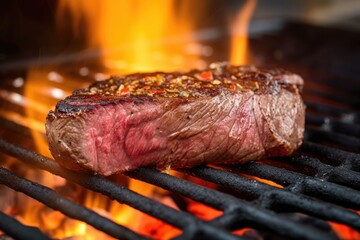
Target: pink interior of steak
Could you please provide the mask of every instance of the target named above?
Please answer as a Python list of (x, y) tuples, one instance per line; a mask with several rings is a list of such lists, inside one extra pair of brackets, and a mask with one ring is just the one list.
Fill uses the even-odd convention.
[[(63, 165), (74, 165), (74, 158), (83, 167), (94, 170), (103, 175), (109, 175), (116, 172), (123, 172), (143, 166), (154, 166), (162, 168), (167, 166), (176, 167), (190, 167), (205, 163), (237, 163), (264, 157), (266, 152), (270, 155), (282, 155), (291, 153), (301, 142), (302, 128), (301, 114), (303, 110), (301, 105), (296, 104), (293, 111), (278, 105), (289, 97), (287, 93), (277, 102), (272, 102), (264, 96), (254, 95), (250, 92), (240, 96), (232, 95), (220, 95), (210, 99), (199, 101), (194, 101), (187, 104), (180, 104), (167, 110), (158, 102), (137, 104), (128, 102), (120, 104), (98, 107), (81, 115), (82, 121), (77, 118), (71, 119), (74, 123), (60, 124), (57, 132), (61, 132), (68, 136), (76, 136), (76, 139), (65, 140), (52, 151), (59, 154), (58, 158)], [(68, 153), (70, 159), (66, 159), (64, 152)]]

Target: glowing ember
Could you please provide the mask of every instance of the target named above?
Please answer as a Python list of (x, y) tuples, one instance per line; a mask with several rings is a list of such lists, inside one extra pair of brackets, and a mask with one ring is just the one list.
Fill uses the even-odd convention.
[(264, 179), (257, 177), (249, 175), (243, 174), (241, 174), (241, 175), (251, 179), (253, 179), (266, 184), (274, 187), (280, 188), (284, 188), (283, 186), (274, 182), (270, 180)]
[(190, 201), (187, 210), (188, 211), (196, 216), (201, 219), (206, 220), (210, 220), (214, 219), (222, 214), (223, 212), (210, 207), (201, 203), (188, 200)]
[[(358, 231), (354, 230), (347, 226), (342, 224), (331, 222), (329, 222), (332, 228), (337, 234), (340, 239), (349, 240), (356, 239), (360, 239), (360, 234)], [(360, 211), (357, 212), (360, 213)]]
[[(141, 223), (140, 225), (142, 225), (137, 229), (139, 233), (152, 238), (157, 239), (171, 239), (181, 233), (181, 231), (167, 224), (162, 221), (144, 214), (141, 214), (139, 219)], [(154, 199), (170, 207), (177, 209), (177, 207), (171, 198), (167, 197), (156, 197), (155, 195)]]

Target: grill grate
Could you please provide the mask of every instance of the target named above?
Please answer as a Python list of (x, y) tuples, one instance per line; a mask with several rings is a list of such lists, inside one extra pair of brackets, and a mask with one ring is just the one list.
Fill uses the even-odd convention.
[[(0, 168), (1, 183), (6, 185), (15, 190), (23, 193), (47, 205), (53, 209), (58, 210), (70, 217), (82, 221), (84, 221), (98, 229), (118, 239), (146, 239), (124, 227), (113, 222), (88, 209), (65, 198), (51, 189), (17, 176), (4, 168)], [(23, 239), (27, 239), (32, 235), (28, 235)], [(6, 227), (6, 221), (1, 225)]]
[(14, 238), (19, 239), (27, 239), (30, 237), (34, 239), (45, 240), (51, 239), (42, 233), (36, 228), (25, 226), (15, 219), (7, 215), (0, 211), (0, 225), (1, 229), (7, 233)]
[[(178, 173), (216, 184), (219, 189), (211, 189), (182, 178), (162, 173), (154, 169), (144, 168), (125, 174), (129, 177), (169, 190), (174, 196), (185, 197), (222, 211), (221, 215), (208, 221), (202, 220), (183, 209), (177, 210), (106, 179), (84, 173), (73, 172), (62, 168), (54, 161), (27, 149), (0, 138), (0, 152), (10, 155), (25, 163), (52, 173), (122, 203), (163, 221), (181, 230), (181, 234), (176, 239), (250, 239), (249, 234), (241, 237), (233, 234), (234, 229), (253, 228), (258, 232), (252, 234), (253, 238), (276, 239), (338, 239), (326, 221), (341, 223), (360, 232), (360, 216), (356, 211), (360, 211), (360, 113), (358, 107), (359, 97), (352, 93), (358, 93), (358, 89), (352, 88), (342, 79), (318, 77), (313, 71), (307, 75), (305, 70), (305, 78), (309, 81), (304, 90), (304, 96), (307, 108), (305, 140), (300, 150), (291, 157), (272, 158), (265, 161), (229, 166), (206, 166), (189, 169), (179, 169)], [(0, 183), (25, 194), (55, 209), (72, 218), (81, 220), (115, 238), (128, 239), (145, 239), (147, 238), (100, 215), (93, 211), (68, 199), (49, 188), (16, 175), (5, 168), (0, 167)], [(10, 216), (0, 212), (0, 229), (12, 237), (18, 239), (49, 239), (46, 235), (35, 228), (25, 226)], [(25, 138), (30, 135), (28, 130), (4, 119), (0, 119), (2, 126), (9, 128), (11, 133)], [(272, 181), (278, 185), (269, 185), (253, 177)], [(267, 37), (265, 46), (271, 48), (271, 38)], [(339, 87), (339, 94), (331, 86)], [(330, 87), (326, 84), (331, 80)], [(288, 41), (284, 45), (292, 43)]]
[[(210, 239), (239, 239), (239, 237), (234, 236), (225, 231), (219, 229), (230, 229), (243, 222), (247, 222), (248, 226), (254, 226), (274, 232), (278, 234), (295, 238), (313, 239), (314, 235), (317, 239), (331, 239), (333, 238), (324, 233), (313, 228), (308, 228), (300, 224), (292, 222), (265, 209), (260, 210), (254, 205), (226, 194), (194, 184), (188, 181), (165, 174), (153, 169), (142, 169), (126, 174), (131, 177), (145, 181), (191, 198), (191, 199), (202, 202), (217, 209), (225, 211), (222, 216), (209, 223), (203, 222), (184, 212), (180, 212), (159, 203), (155, 201), (144, 197), (124, 187), (119, 186), (105, 179), (93, 175), (81, 174), (63, 169), (53, 161), (27, 150), (0, 140), (0, 148), (5, 152), (27, 163), (38, 167), (77, 183), (85, 187), (95, 191), (100, 192), (116, 200), (121, 203), (124, 203), (149, 214), (177, 227), (185, 231), (181, 239), (196, 239), (201, 236)], [(111, 229), (116, 227), (97, 215), (96, 222), (89, 221), (88, 213), (83, 217), (77, 214), (84, 210), (78, 206), (75, 206), (48, 189), (19, 178), (2, 169), (0, 175), (3, 176), (1, 182), (14, 189), (22, 192), (58, 210), (71, 217), (84, 221), (97, 228), (106, 232), (115, 237), (119, 237), (119, 233), (108, 232), (108, 226)], [(122, 239), (138, 239), (127, 229), (122, 229), (121, 235)], [(221, 171), (211, 168), (203, 167), (185, 171), (218, 171)], [(58, 205), (52, 205), (55, 199), (63, 199)], [(25, 181), (22, 187), (18, 187), (19, 182)], [(227, 172), (222, 171), (220, 175)], [(44, 199), (44, 195), (49, 197)]]

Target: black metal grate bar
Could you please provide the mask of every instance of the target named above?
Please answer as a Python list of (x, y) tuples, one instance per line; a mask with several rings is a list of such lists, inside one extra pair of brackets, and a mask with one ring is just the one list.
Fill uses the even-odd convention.
[(63, 197), (51, 189), (15, 175), (8, 170), (0, 167), (0, 183), (5, 185), (17, 191), (19, 191), (39, 201), (56, 210), (60, 211), (71, 218), (83, 221), (96, 228), (118, 239), (148, 239), (128, 229), (120, 225), (119, 225), (108, 219), (103, 217), (95, 212), (71, 201)]
[(354, 189), (360, 190), (360, 173), (358, 172), (347, 169), (346, 164), (345, 166), (341, 165), (335, 167), (327, 164), (322, 163), (319, 159), (303, 155), (298, 156), (284, 157), (283, 158), (273, 159), (276, 160), (292, 164), (294, 166), (302, 168), (307, 167), (316, 170), (316, 177), (319, 179), (340, 184), (346, 186), (350, 187)]
[(313, 154), (325, 159), (338, 161), (340, 163), (346, 168), (352, 170), (360, 172), (360, 154), (353, 153), (330, 147), (322, 145), (312, 142), (308, 141), (304, 141), (300, 150), (305, 153), (308, 153)]
[(121, 203), (124, 203), (150, 215), (162, 220), (185, 231), (195, 231), (191, 226), (196, 224), (197, 228), (193, 235), (202, 234), (208, 239), (243, 239), (204, 222), (185, 212), (179, 211), (162, 204), (156, 201), (143, 196), (122, 186), (119, 186), (105, 179), (98, 176), (82, 173), (69, 171), (59, 166), (55, 161), (41, 156), (36, 153), (12, 144), (0, 139), (0, 149), (12, 156), (17, 158), (22, 161), (65, 178), (69, 180), (77, 183), (85, 187), (94, 191), (99, 192)]
[(330, 238), (319, 231), (302, 225), (302, 226), (290, 221), (287, 219), (275, 214), (251, 205), (247, 202), (236, 199), (230, 195), (206, 188), (200, 186), (185, 180), (179, 179), (167, 174), (163, 174), (154, 169), (140, 169), (126, 174), (132, 177), (161, 187), (183, 195), (195, 200), (224, 211), (224, 214), (237, 212), (237, 214), (232, 216), (239, 221), (245, 220), (250, 223), (255, 224), (259, 227), (272, 231), (285, 236), (295, 238), (315, 239)]
[(360, 215), (341, 207), (321, 201), (318, 201), (312, 198), (302, 195), (297, 194), (253, 180), (240, 176), (236, 174), (208, 167), (185, 169), (186, 172), (192, 175), (217, 184), (231, 188), (241, 194), (253, 195), (259, 201), (261, 206), (275, 210), (278, 212), (282, 211), (291, 212), (299, 211), (322, 219), (346, 224), (360, 231)]
[(284, 186), (286, 186), (288, 190), (298, 193), (302, 193), (327, 201), (342, 205), (342, 206), (358, 210), (360, 209), (360, 192), (347, 187), (346, 187), (329, 182), (319, 180), (300, 173), (296, 173), (288, 170), (268, 165), (252, 162), (239, 166), (239, 165), (234, 166), (238, 171), (265, 179), (271, 180)]
[[(21, 240), (28, 240), (30, 235), (33, 239), (42, 240), (49, 240), (51, 239), (36, 228), (23, 225), (17, 220), (7, 215), (1, 211), (0, 212), (0, 229), (1, 229), (9, 236), (16, 239)], [(1, 236), (0, 239), (2, 239)]]
[(328, 131), (315, 128), (311, 127), (307, 127), (306, 130), (305, 135), (305, 139), (318, 142), (327, 142), (332, 143), (336, 145), (340, 148), (343, 148), (347, 150), (355, 152), (359, 152), (360, 150), (360, 139), (355, 137), (349, 136), (342, 134)]

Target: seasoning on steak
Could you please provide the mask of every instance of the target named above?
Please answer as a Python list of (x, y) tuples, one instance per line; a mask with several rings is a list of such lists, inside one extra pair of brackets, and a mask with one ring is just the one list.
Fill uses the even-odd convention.
[(272, 156), (288, 155), (299, 147), (303, 139), (305, 107), (299, 93), (304, 80), (298, 75), (277, 69), (261, 69), (251, 66), (233, 66), (226, 63), (213, 63), (207, 70), (195, 70), (185, 73), (174, 72), (170, 73), (157, 72), (151, 73), (140, 73), (123, 76), (116, 76), (104, 81), (94, 83), (89, 88), (77, 90), (70, 96), (58, 103), (55, 110), (49, 112), (46, 124), (46, 130), (51, 152), (56, 160), (63, 166), (70, 169), (87, 169), (104, 176), (150, 166), (162, 169), (169, 167), (174, 168), (185, 168), (210, 163), (223, 163), (227, 164), (240, 163)]

